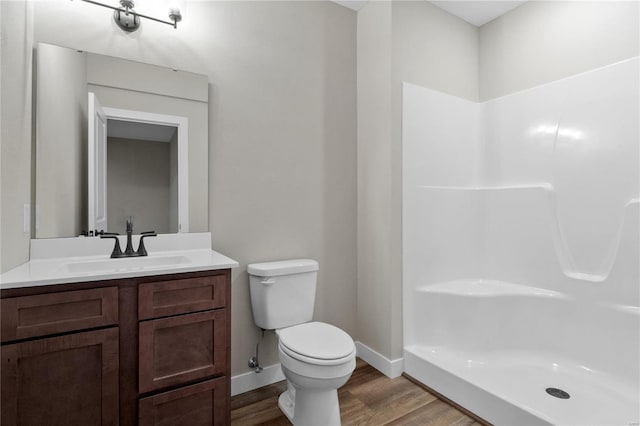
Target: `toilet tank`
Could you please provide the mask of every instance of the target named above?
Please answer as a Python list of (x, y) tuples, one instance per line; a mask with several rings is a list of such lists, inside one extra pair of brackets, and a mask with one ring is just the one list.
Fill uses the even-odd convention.
[(256, 325), (264, 329), (278, 329), (308, 322), (312, 320), (314, 307), (318, 262), (310, 259), (296, 259), (272, 262), (258, 263), (248, 265), (247, 269), (250, 279), (250, 291), (253, 314)]

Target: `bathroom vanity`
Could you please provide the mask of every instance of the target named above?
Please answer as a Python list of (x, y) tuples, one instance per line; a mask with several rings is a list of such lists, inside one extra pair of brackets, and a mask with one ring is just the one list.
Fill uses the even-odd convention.
[[(231, 268), (237, 266), (236, 262), (209, 249), (174, 252), (170, 257), (164, 251), (141, 261), (151, 259), (182, 259), (179, 264), (159, 266), (160, 260), (151, 263), (153, 267), (135, 265), (135, 259), (104, 259), (104, 265), (115, 265), (112, 270), (89, 273), (74, 265), (103, 265), (92, 256), (84, 260), (74, 257), (35, 260), (2, 276), (1, 301), (1, 369), (2, 424), (149, 425), (172, 424), (205, 425), (224, 425), (230, 423), (230, 298)], [(44, 272), (55, 264), (58, 275)], [(33, 279), (20, 281), (17, 277), (30, 275)], [(87, 238), (86, 242), (97, 245), (99, 241)]]

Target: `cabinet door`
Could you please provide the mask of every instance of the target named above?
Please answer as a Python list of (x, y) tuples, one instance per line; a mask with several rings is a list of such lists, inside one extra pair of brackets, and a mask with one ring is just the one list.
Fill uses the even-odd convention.
[(1, 383), (2, 425), (40, 426), (65, 425), (118, 425), (118, 328), (107, 329), (36, 340), (3, 346), (0, 350), (2, 359)]
[(144, 393), (225, 373), (226, 369), (227, 339), (226, 313), (224, 309), (140, 322), (139, 327), (139, 393)]
[(215, 426), (228, 424), (227, 399), (227, 377), (215, 379), (149, 397), (140, 399), (139, 406), (139, 426), (169, 426), (178, 425), (201, 426)]

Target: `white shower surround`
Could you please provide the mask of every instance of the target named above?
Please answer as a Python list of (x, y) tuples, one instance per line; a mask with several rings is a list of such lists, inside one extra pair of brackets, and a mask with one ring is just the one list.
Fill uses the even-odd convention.
[[(640, 159), (639, 58), (633, 59), (479, 104), (407, 83), (403, 90), (403, 312), (405, 372), (494, 424), (631, 424), (640, 420), (640, 204), (639, 195)], [(544, 393), (547, 387), (559, 387), (572, 394), (569, 400), (556, 399)]]

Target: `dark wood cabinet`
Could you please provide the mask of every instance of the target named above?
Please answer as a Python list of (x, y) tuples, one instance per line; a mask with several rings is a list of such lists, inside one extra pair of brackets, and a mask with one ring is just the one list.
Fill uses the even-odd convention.
[(1, 375), (2, 387), (2, 425), (88, 425), (117, 425), (119, 416), (118, 381), (119, 374), (118, 363), (118, 328), (99, 330), (72, 334), (5, 345), (1, 347), (2, 365)]
[(1, 384), (2, 425), (180, 425), (224, 425), (230, 422), (230, 269), (94, 282), (79, 283), (1, 290), (0, 306), (2, 310)]

